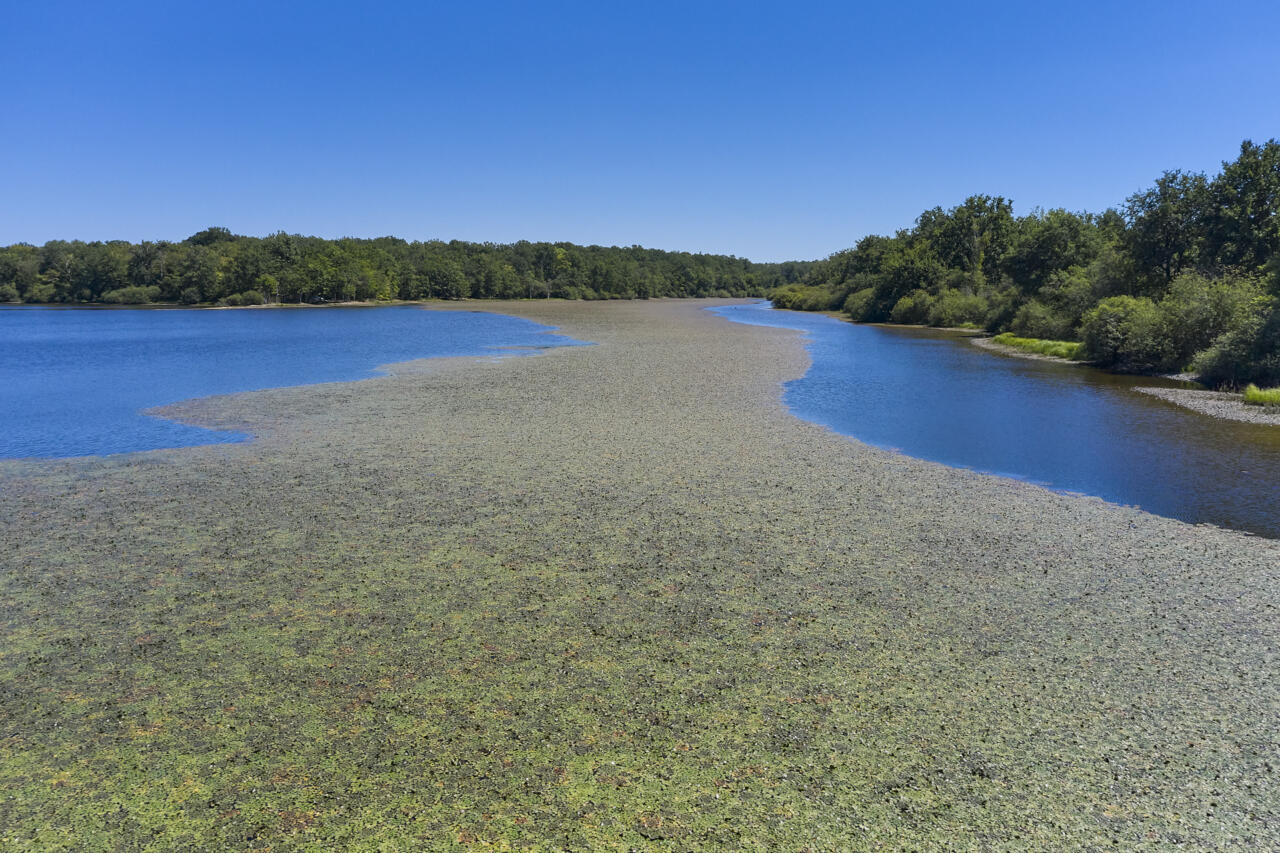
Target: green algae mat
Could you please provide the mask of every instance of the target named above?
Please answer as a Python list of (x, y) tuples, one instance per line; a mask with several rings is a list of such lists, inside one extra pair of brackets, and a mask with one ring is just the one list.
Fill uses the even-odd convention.
[(683, 302), (503, 306), (599, 345), (495, 363), (464, 360), (408, 365), (389, 378), (192, 401), (171, 414), (196, 423), (249, 428), (259, 439), (243, 445), (0, 466), (0, 850), (859, 850), (1264, 849), (1280, 845), (1280, 694), (1275, 647), (1280, 552), (1275, 543), (905, 458), (844, 439), (790, 417), (779, 404), (779, 383), (804, 371), (806, 357), (794, 334), (732, 325)]

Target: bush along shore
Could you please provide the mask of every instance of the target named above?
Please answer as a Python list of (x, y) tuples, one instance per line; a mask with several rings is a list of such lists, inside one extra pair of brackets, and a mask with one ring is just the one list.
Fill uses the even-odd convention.
[[(1280, 141), (1243, 142), (1239, 155), (1214, 176), (1176, 171), (1165, 172), (1153, 186), (1131, 195), (1121, 208), (1094, 214), (1052, 209), (1014, 218), (1008, 199), (976, 195), (953, 208), (924, 211), (913, 226), (890, 237), (872, 235), (812, 266), (800, 281), (782, 284), (769, 295), (776, 307), (841, 312), (855, 321), (904, 323), (951, 327), (974, 323), (992, 333), (1008, 333), (1017, 338), (1080, 342), (1078, 357), (1110, 370), (1141, 373), (1194, 372), (1208, 387), (1238, 389), (1251, 382), (1264, 386), (1280, 385)], [(1039, 344), (1007, 344), (1033, 351)]]
[[(1137, 387), (1133, 390), (1208, 416), (1243, 422), (1280, 426), (1280, 389), (1261, 389), (1250, 383), (1240, 394), (1229, 390), (1213, 391), (1195, 387), (1190, 374), (1167, 376), (1165, 378), (1187, 382), (1188, 387)], [(1021, 357), (1074, 363), (1084, 366), (1094, 366), (1083, 360), (1084, 344), (1075, 342), (1020, 338), (1008, 332), (989, 337), (970, 338), (971, 343), (984, 349)]]

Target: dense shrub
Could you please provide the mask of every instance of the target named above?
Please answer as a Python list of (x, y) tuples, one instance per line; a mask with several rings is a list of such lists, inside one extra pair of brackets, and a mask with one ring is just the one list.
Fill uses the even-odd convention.
[(1070, 319), (1036, 299), (1032, 299), (1018, 309), (1009, 326), (1012, 332), (1019, 337), (1033, 339), (1065, 340), (1074, 336), (1074, 325)]
[(130, 286), (108, 291), (102, 294), (101, 300), (106, 303), (113, 304), (144, 304), (153, 302), (159, 299), (161, 294), (161, 289), (156, 286)]
[(844, 300), (843, 291), (837, 291), (828, 285), (824, 284), (806, 286), (796, 284), (786, 286), (772, 292), (770, 298), (776, 308), (811, 311), (834, 311), (840, 309)]
[(1083, 317), (1081, 329), (1084, 357), (1100, 365), (1124, 371), (1138, 372), (1169, 369), (1174, 356), (1162, 312), (1156, 304), (1146, 297), (1117, 296), (1105, 299)]
[(965, 293), (955, 289), (948, 289), (941, 292), (931, 306), (927, 320), (930, 325), (945, 327), (972, 326), (981, 324), (990, 308), (988, 301), (981, 295), (974, 293)]
[(1087, 270), (1080, 267), (1073, 267), (1066, 270), (1060, 270), (1049, 275), (1047, 282), (1037, 295), (1036, 299), (1046, 305), (1062, 322), (1065, 326), (1064, 336), (1071, 337), (1079, 326), (1084, 314), (1096, 304), (1102, 294), (1098, 294)]
[(890, 313), (890, 319), (893, 323), (908, 324), (922, 324), (927, 323), (933, 300), (929, 293), (922, 289), (917, 289), (900, 298), (895, 304)]
[(1267, 386), (1280, 384), (1280, 300), (1272, 299), (1267, 301), (1240, 325), (1222, 335), (1206, 350), (1195, 356), (1193, 367), (1201, 382), (1213, 386), (1238, 388), (1250, 381)]
[(862, 321), (867, 319), (868, 313), (874, 304), (876, 291), (872, 288), (865, 288), (851, 293), (845, 300), (841, 308), (843, 312), (848, 314), (854, 321)]
[(1178, 369), (1187, 366), (1198, 352), (1205, 350), (1222, 335), (1242, 325), (1266, 306), (1261, 283), (1253, 276), (1224, 276), (1212, 279), (1196, 273), (1187, 273), (1175, 279), (1160, 304), (1170, 341), (1169, 346)]

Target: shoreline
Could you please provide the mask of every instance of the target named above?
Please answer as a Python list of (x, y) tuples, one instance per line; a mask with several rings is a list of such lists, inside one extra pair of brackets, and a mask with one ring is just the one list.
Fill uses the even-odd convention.
[[(1232, 392), (1216, 391), (1203, 388), (1186, 388), (1135, 386), (1132, 391), (1154, 397), (1198, 414), (1224, 420), (1268, 426), (1280, 426), (1280, 408), (1253, 406), (1244, 403), (1240, 394)], [(991, 338), (971, 338), (970, 343), (987, 351), (1023, 359), (1052, 362), (1065, 365), (1095, 369), (1090, 363), (1029, 352), (995, 343)], [(1161, 378), (1183, 382), (1194, 382), (1194, 378), (1181, 374)]]
[(1078, 361), (1029, 351), (997, 343), (989, 336), (972, 337), (968, 341), (973, 345), (984, 350), (1008, 356), (1040, 361), (1044, 361), (1080, 367), (1092, 367), (1088, 362)]
[(250, 392), (183, 403), (184, 421), (233, 425), (259, 435), (254, 442), (0, 466), (0, 601), (4, 602), (0, 765), (7, 838), (42, 848), (304, 846), (642, 848), (666, 844), (689, 850), (1113, 846), (1276, 846), (1280, 779), (1265, 769), (1280, 722), (1280, 669), (1269, 640), (1280, 631), (1280, 543), (875, 449), (790, 415), (781, 388), (808, 366), (801, 332), (737, 324), (702, 310), (710, 301), (485, 303), (596, 346), (548, 349), (538, 358), (445, 359), (371, 380)]
[(1255, 406), (1244, 403), (1241, 394), (1198, 389), (1163, 388), (1155, 387), (1135, 387), (1134, 391), (1154, 397), (1200, 414), (1225, 420), (1269, 426), (1280, 426), (1280, 407)]

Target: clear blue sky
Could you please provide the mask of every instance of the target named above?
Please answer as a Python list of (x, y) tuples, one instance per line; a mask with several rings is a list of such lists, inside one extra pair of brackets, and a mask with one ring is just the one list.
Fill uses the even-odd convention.
[(0, 150), (4, 165), (0, 244), (66, 239), (179, 239), (213, 224), (256, 235), (282, 230), (329, 237), (397, 235), (408, 239), (553, 240), (728, 253), (760, 260), (821, 258), (869, 233), (892, 233), (932, 206), (950, 207), (976, 192), (1010, 197), (1020, 215), (1037, 206), (1101, 211), (1151, 183), (1165, 168), (1215, 172), (1243, 140), (1280, 137), (1280, 5), (1273, 0), (1218, 2), (924, 2), (834, 3), (384, 2), (351, 3), (13, 2), (0, 21)]

